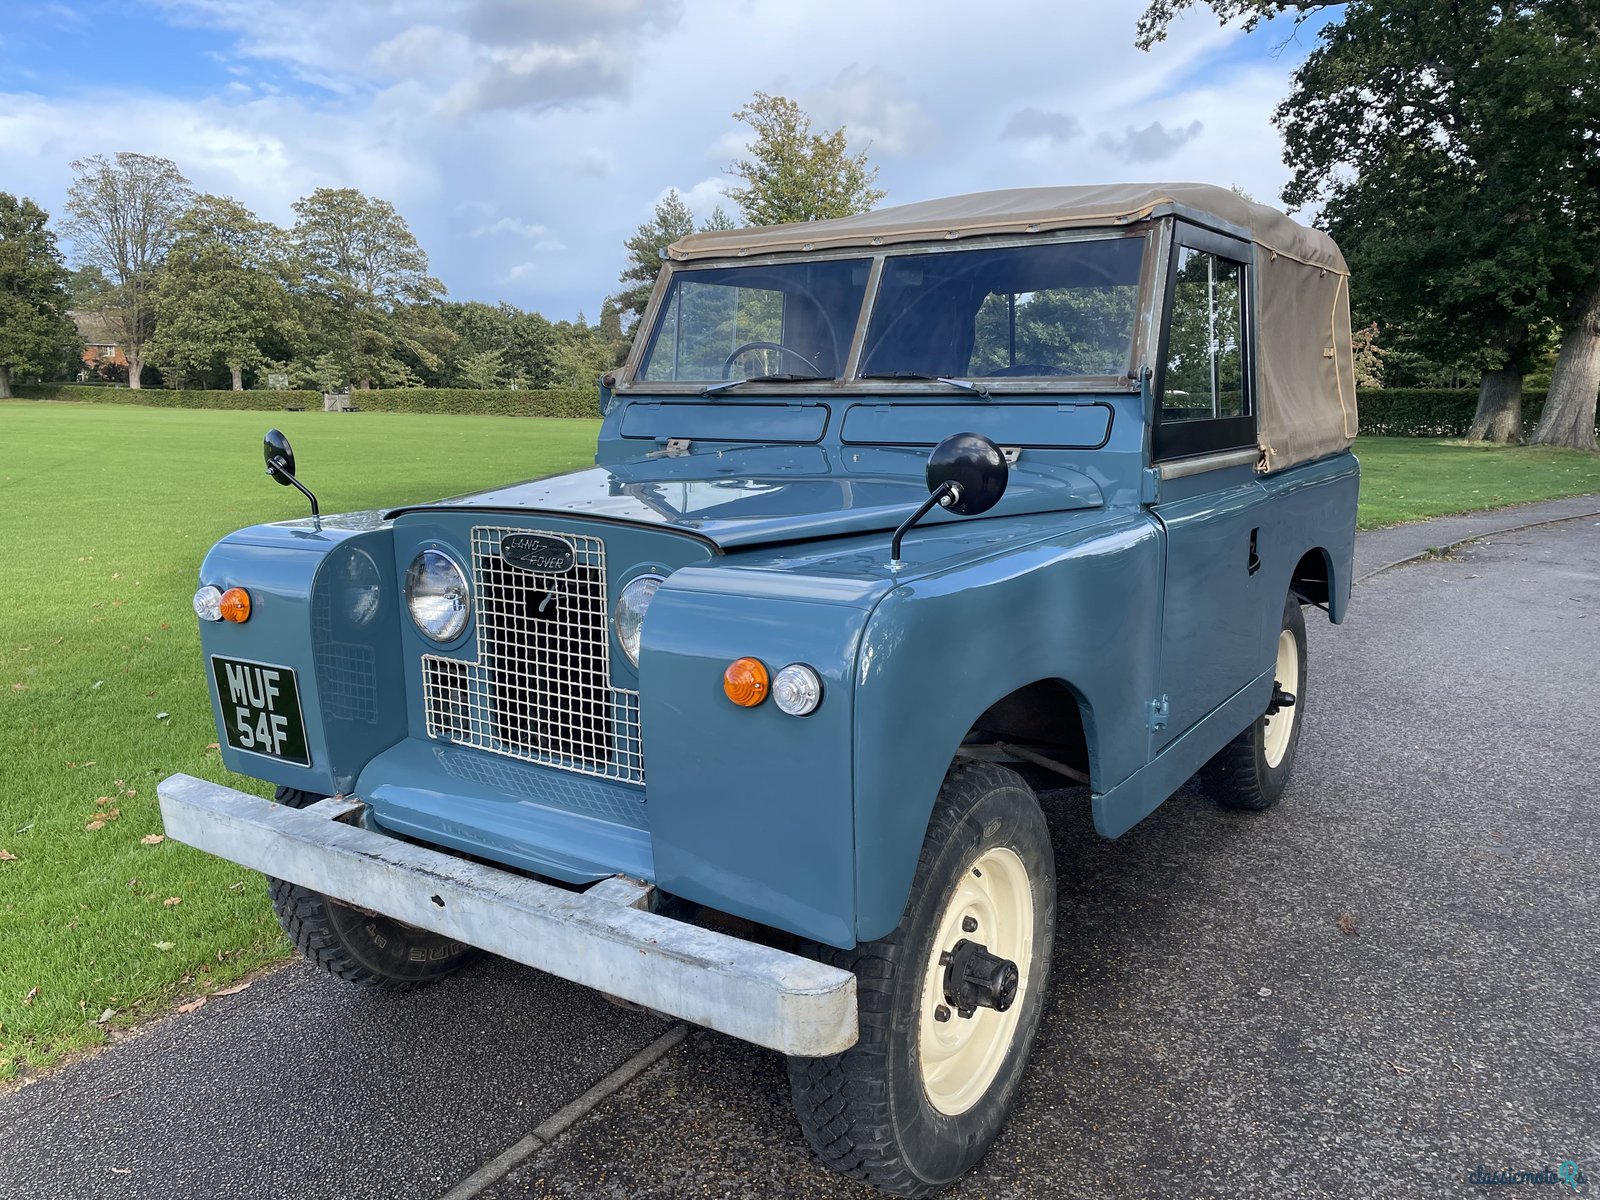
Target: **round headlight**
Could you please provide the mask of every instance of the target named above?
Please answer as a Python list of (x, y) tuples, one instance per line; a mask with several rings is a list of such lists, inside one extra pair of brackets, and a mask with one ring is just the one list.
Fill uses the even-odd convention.
[(818, 674), (808, 665), (795, 663), (784, 667), (774, 677), (771, 690), (772, 698), (779, 709), (788, 715), (797, 716), (808, 715), (819, 706), (822, 695), (822, 686)]
[(471, 606), (470, 590), (463, 569), (450, 557), (441, 551), (429, 548), (418, 554), (407, 571), (405, 586), (406, 601), (412, 619), (422, 633), (435, 641), (448, 642), (460, 635), (467, 623)]
[(664, 578), (658, 575), (646, 574), (632, 579), (622, 589), (616, 605), (615, 625), (617, 640), (630, 661), (636, 668), (638, 663), (642, 625), (648, 606)]

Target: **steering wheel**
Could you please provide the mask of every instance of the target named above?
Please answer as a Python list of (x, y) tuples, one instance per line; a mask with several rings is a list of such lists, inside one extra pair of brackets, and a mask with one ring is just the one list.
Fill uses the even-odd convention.
[(812, 362), (798, 351), (777, 342), (758, 340), (745, 343), (733, 350), (726, 358), (722, 372), (722, 379), (732, 379), (732, 367), (741, 355), (753, 350), (772, 350), (789, 355), (800, 362), (811, 376), (820, 379), (824, 377)]

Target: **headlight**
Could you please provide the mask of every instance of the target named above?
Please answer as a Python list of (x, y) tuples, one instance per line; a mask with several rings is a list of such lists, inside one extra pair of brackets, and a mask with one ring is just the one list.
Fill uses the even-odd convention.
[(643, 620), (648, 606), (664, 578), (658, 575), (648, 574), (638, 576), (625, 585), (618, 598), (615, 617), (616, 636), (630, 662), (637, 668), (638, 663)]
[(425, 549), (413, 560), (406, 575), (405, 590), (407, 605), (414, 623), (423, 634), (436, 641), (448, 642), (460, 635), (467, 623), (471, 606), (470, 590), (463, 570), (450, 556), (436, 549)]

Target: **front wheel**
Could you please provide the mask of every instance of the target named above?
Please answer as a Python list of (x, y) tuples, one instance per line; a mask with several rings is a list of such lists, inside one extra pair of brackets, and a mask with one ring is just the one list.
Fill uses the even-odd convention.
[(971, 1169), (998, 1135), (1016, 1096), (1047, 991), (1056, 902), (1054, 864), (1048, 831), (1034, 794), (1018, 774), (994, 764), (962, 763), (950, 769), (936, 804), (901, 924), (892, 934), (849, 951), (813, 946), (813, 953), (856, 974), (861, 1040), (841, 1055), (788, 1060), (792, 1096), (803, 1131), (814, 1150), (828, 1166), (902, 1197), (929, 1196)]
[[(309, 963), (344, 981), (382, 990), (407, 991), (448, 976), (477, 957), (480, 951), (462, 943), (344, 903), (300, 885), (268, 877), (272, 907), (286, 935)], [(276, 801), (290, 807), (303, 808), (323, 797), (295, 789), (279, 787)]]
[(1201, 771), (1203, 787), (1218, 803), (1231, 808), (1260, 811), (1276, 805), (1287, 788), (1303, 722), (1307, 688), (1306, 628), (1302, 608), (1292, 593), (1287, 597), (1277, 643), (1273, 691), (1267, 711), (1209, 761)]

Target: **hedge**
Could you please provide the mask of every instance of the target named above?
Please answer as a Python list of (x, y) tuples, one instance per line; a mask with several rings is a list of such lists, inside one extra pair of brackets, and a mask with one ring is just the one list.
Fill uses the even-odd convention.
[(288, 409), (321, 410), (323, 397), (316, 391), (236, 391), (226, 390), (204, 391), (179, 391), (156, 388), (134, 389), (96, 385), (55, 384), (15, 385), (13, 389), (18, 399), (58, 401), (97, 404), (135, 405), (167, 408), (278, 411)]
[[(574, 388), (499, 390), (402, 388), (350, 392), (350, 404), (360, 411), (502, 415), (593, 419), (600, 417), (597, 390)], [(15, 386), (17, 398), (104, 404), (142, 405), (156, 407), (275, 411), (290, 409), (322, 410), (324, 400), (320, 392), (302, 390), (268, 391), (133, 389), (97, 385), (41, 384)]]

